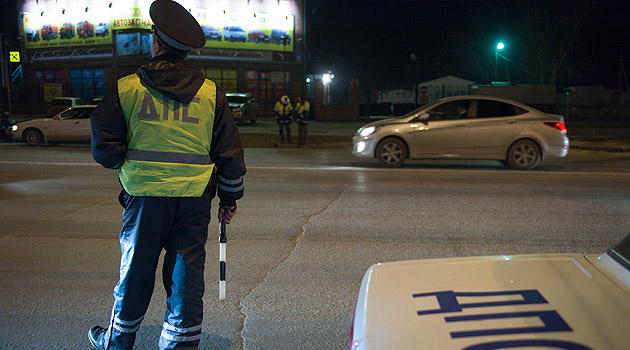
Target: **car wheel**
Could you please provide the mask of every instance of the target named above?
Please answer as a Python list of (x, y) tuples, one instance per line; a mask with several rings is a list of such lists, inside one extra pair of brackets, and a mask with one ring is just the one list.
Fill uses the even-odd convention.
[(406, 161), (407, 157), (407, 149), (405, 144), (400, 140), (396, 138), (387, 138), (380, 142), (377, 147), (377, 158), (379, 162), (385, 166), (390, 167), (400, 167)]
[(541, 152), (539, 147), (533, 140), (521, 140), (516, 142), (509, 148), (507, 161), (512, 168), (523, 170), (529, 170), (538, 166), (541, 160)]
[(44, 137), (42, 133), (39, 130), (35, 129), (30, 129), (26, 131), (25, 130), (24, 139), (25, 141), (28, 145), (33, 146), (37, 146), (42, 145), (44, 141)]

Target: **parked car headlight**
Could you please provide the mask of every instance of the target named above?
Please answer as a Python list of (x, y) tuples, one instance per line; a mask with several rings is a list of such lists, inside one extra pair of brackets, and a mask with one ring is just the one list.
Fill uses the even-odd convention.
[(358, 132), (359, 136), (365, 137), (370, 135), (375, 132), (376, 128), (377, 127), (372, 126), (371, 127), (361, 128)]
[(12, 127), (12, 131), (15, 131), (13, 132), (17, 131), (18, 127), (17, 125), (13, 125)]

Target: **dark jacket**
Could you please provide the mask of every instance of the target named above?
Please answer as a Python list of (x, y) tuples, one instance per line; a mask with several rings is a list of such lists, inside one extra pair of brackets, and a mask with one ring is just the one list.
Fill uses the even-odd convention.
[[(241, 198), (243, 194), (243, 185), (242, 178), (246, 171), (244, 160), (244, 153), (239, 133), (231, 114), (226, 96), (222, 89), (217, 88), (216, 106), (210, 155), (217, 168), (220, 205), (229, 206), (235, 205), (236, 200)], [(92, 152), (94, 160), (109, 169), (119, 169), (124, 161), (127, 148), (127, 124), (121, 108), (118, 93), (118, 87), (117, 83), (112, 86), (91, 116), (92, 136)], [(147, 65), (140, 68), (136, 73), (144, 84), (156, 90), (170, 98), (185, 103), (190, 103), (203, 83), (205, 78), (199, 70), (187, 66), (179, 56), (167, 54), (152, 58)], [(213, 176), (212, 187), (217, 179)], [(231, 188), (231, 191), (225, 191), (224, 188)]]

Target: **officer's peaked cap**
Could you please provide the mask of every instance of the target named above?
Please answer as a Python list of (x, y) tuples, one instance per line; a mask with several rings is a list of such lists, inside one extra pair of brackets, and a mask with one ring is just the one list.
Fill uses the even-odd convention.
[(193, 48), (200, 48), (204, 46), (206, 42), (205, 36), (199, 24), (187, 9), (176, 2), (171, 0), (156, 0), (151, 4), (149, 12), (155, 27), (155, 34), (166, 44), (176, 49), (183, 51), (188, 51)]

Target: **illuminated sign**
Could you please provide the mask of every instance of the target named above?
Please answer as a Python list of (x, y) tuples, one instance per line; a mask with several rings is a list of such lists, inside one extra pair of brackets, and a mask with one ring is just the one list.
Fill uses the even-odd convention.
[(147, 6), (141, 6), (141, 4), (134, 2), (131, 7), (126, 8), (119, 5), (116, 6), (112, 15), (112, 30), (133, 29), (151, 29), (152, 23)]
[(10, 62), (14, 62), (19, 63), (20, 61), (20, 53), (17, 51), (10, 51), (9, 54), (10, 58)]
[[(109, 3), (101, 2), (59, 9), (59, 4), (55, 10), (43, 10), (38, 13), (24, 12), (23, 22), (25, 46), (28, 49), (90, 45), (113, 45), (113, 31), (119, 30), (150, 29), (153, 24), (148, 13), (150, 1), (138, 1), (130, 2), (117, 1)], [(259, 13), (246, 10), (239, 11), (199, 8), (188, 8), (200, 24), (206, 38), (206, 48), (223, 48), (280, 51), (294, 51), (294, 16), (285, 14), (271, 13)]]
[(75, 11), (65, 10), (63, 14), (59, 11), (59, 15), (47, 14), (43, 11), (39, 14), (31, 14), (25, 13), (23, 21), (25, 37), (25, 47), (28, 49), (39, 48), (49, 48), (69, 46), (76, 46), (110, 44), (112, 43), (112, 32), (110, 29), (110, 20), (104, 18), (93, 11)]

